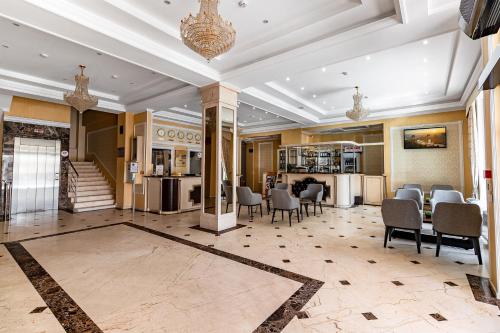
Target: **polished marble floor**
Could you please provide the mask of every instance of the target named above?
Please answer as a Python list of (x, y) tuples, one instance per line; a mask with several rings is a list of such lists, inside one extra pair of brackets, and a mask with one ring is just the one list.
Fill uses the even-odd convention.
[(480, 302), (475, 299), (470, 281), (488, 276), (485, 267), (479, 266), (473, 252), (444, 246), (438, 259), (434, 257), (434, 245), (424, 243), (422, 254), (417, 254), (415, 242), (393, 239), (389, 248), (383, 249), (384, 230), (379, 207), (364, 206), (347, 210), (327, 208), (321, 216), (312, 216), (289, 228), (288, 220), (270, 225), (270, 216), (256, 217), (251, 221), (243, 211), (239, 221), (244, 227), (218, 236), (190, 228), (198, 222), (198, 212), (168, 216), (112, 210), (73, 215), (65, 212), (19, 215), (9, 224), (0, 223), (0, 267), (0, 332), (323, 332), (500, 332), (500, 308), (493, 302)]

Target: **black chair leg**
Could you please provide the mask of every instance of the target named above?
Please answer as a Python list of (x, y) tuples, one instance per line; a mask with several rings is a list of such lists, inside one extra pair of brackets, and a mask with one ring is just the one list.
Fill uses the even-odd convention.
[(389, 230), (389, 236), (388, 234), (389, 238), (389, 241), (392, 241), (392, 234), (394, 230), (394, 228), (390, 227)]
[(305, 208), (307, 218), (308, 216), (309, 218), (308, 209), (308, 204), (305, 204), (304, 206)]
[(282, 216), (282, 222), (284, 219), (284, 212), (285, 211), (281, 210)]
[(319, 205), (321, 214), (323, 214), (322, 205), (321, 201), (320, 200)]
[(292, 215), (292, 211), (288, 211), (289, 218), (289, 222), (290, 228), (292, 225), (291, 217)]
[(300, 223), (300, 220), (299, 209), (296, 209), (298, 223)]
[(415, 236), (417, 244), (417, 250), (420, 255), (421, 251), (421, 233), (420, 229), (416, 229), (418, 230), (415, 230)]
[(314, 202), (314, 216), (316, 216), (316, 202)]
[(273, 225), (275, 216), (276, 210), (277, 209), (273, 209), (272, 220), (271, 222)]
[(262, 219), (263, 216), (262, 211), (262, 204), (259, 205), (260, 209), (260, 213)]
[(228, 201), (226, 204), (226, 213), (228, 213), (228, 209), (229, 203)]
[(239, 204), (238, 207), (238, 216), (237, 214), (238, 218), (240, 215), (241, 204)]
[(388, 247), (387, 246), (387, 242), (390, 231), (391, 228), (387, 226), (385, 228), (384, 244), (384, 248)]
[(482, 258), (481, 254), (480, 243), (479, 238), (473, 238), (472, 240), (475, 252), (478, 258), (479, 265), (482, 265)]
[(439, 257), (441, 243), (442, 241), (442, 233), (438, 232), (437, 231), (436, 248), (436, 257)]

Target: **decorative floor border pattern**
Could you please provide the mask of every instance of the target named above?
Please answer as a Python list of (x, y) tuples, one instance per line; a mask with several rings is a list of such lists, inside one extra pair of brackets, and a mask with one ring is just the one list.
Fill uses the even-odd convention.
[(64, 290), (22, 245), (22, 242), (29, 241), (98, 229), (122, 225), (130, 227), (218, 256), (301, 283), (301, 287), (252, 332), (255, 333), (280, 333), (296, 315), (300, 314), (303, 307), (325, 283), (296, 273), (272, 266), (194, 242), (153, 229), (130, 222), (121, 222), (101, 226), (82, 229), (2, 243), (4, 245), (65, 330), (69, 333), (102, 333), (102, 331), (92, 320)]
[(218, 236), (233, 231), (246, 227), (246, 225), (240, 224), (235, 225), (237, 226), (221, 231), (215, 231), (208, 229), (200, 227), (202, 226), (196, 225), (188, 228), (200, 231), (212, 234)]
[(496, 298), (494, 293), (491, 289), (489, 279), (479, 276), (468, 274), (466, 274), (468, 281), (474, 297), (476, 301), (488, 304), (495, 305), (500, 309), (500, 300)]

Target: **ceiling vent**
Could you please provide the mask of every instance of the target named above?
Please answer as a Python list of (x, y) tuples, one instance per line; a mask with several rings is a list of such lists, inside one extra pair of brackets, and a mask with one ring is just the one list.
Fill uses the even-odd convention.
[(460, 25), (463, 31), (471, 38), (475, 40), (498, 32), (500, 25), (500, 0), (462, 0), (460, 6), (461, 17), (460, 20)]

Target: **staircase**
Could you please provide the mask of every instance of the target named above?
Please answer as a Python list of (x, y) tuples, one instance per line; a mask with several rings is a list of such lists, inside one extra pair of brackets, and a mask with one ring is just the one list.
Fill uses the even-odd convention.
[(92, 162), (72, 162), (69, 167), (69, 174), (68, 178), (69, 190), (68, 194), (71, 200), (74, 214), (75, 213), (105, 209), (115, 208), (115, 201), (114, 190), (109, 184), (96, 165)]

